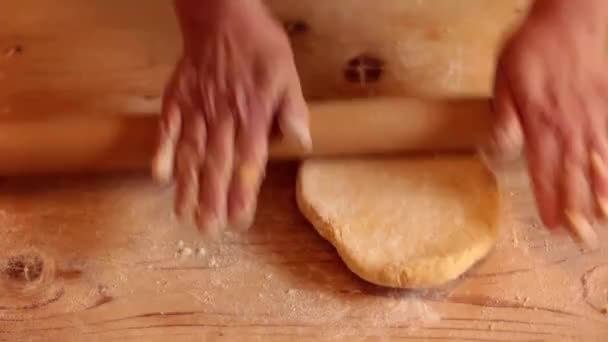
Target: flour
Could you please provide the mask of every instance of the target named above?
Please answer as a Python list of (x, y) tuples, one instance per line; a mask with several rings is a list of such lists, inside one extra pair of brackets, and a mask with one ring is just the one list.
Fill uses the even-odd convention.
[[(281, 272), (273, 265), (268, 265), (255, 258), (247, 258), (242, 255), (244, 251), (239, 247), (225, 246), (225, 250), (230, 250), (237, 258), (238, 267), (228, 265), (229, 256), (219, 252), (219, 248), (208, 257), (229, 266), (210, 271), (211, 277), (189, 286), (189, 292), (198, 301), (205, 312), (221, 312), (232, 317), (237, 317), (245, 324), (271, 324), (314, 326), (319, 327), (319, 332), (326, 338), (340, 340), (348, 336), (382, 336), (388, 327), (408, 327), (412, 329), (438, 323), (441, 318), (434, 306), (422, 298), (433, 298), (432, 292), (409, 292), (394, 290), (389, 291), (372, 287), (368, 291), (347, 285), (336, 279), (326, 286), (308, 286)], [(251, 291), (251, 284), (257, 284), (257, 292), (239, 296), (237, 300), (226, 300), (236, 294)], [(305, 278), (307, 272), (324, 272), (304, 267), (300, 269)], [(339, 286), (350, 286), (346, 292)], [(438, 294), (433, 302), (445, 294)], [(200, 287), (200, 291), (192, 290)]]
[(201, 258), (205, 256), (206, 256), (207, 252), (205, 248), (203, 247), (199, 247), (198, 249), (197, 247), (196, 253), (197, 257)]
[(193, 250), (191, 248), (187, 247), (182, 250), (181, 255), (183, 257), (189, 257), (193, 255)]
[(382, 335), (385, 328), (400, 326), (407, 326), (413, 329), (420, 326), (439, 322), (440, 316), (435, 310), (416, 295), (401, 295), (381, 297), (369, 296), (342, 296), (335, 293), (320, 293), (314, 290), (297, 289), (289, 289), (283, 296), (267, 294), (259, 298), (264, 302), (257, 304), (266, 306), (274, 312), (278, 312), (287, 319), (295, 322), (319, 326), (323, 335), (336, 339), (341, 339), (347, 336), (364, 336), (368, 334)]
[(198, 248), (191, 246), (187, 246), (183, 240), (179, 240), (177, 243), (177, 249), (174, 254), (174, 258), (184, 260), (195, 256), (199, 258), (202, 258), (206, 256), (207, 251), (205, 247), (198, 247)]
[(211, 259), (209, 261), (209, 267), (214, 268), (218, 267), (218, 262), (216, 258), (215, 257), (211, 257)]

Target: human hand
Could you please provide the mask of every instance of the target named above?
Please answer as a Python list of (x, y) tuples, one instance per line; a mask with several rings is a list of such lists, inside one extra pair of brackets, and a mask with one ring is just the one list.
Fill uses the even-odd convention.
[(307, 106), (303, 97), (298, 76), (287, 36), (259, 0), (174, 0), (183, 37), (184, 50), (165, 92), (161, 120), (160, 142), (153, 167), (154, 176), (159, 180), (167, 181), (175, 177), (177, 182), (175, 209), (181, 219), (193, 219), (201, 231), (216, 238), (225, 228), (246, 229), (251, 225), (256, 207), (257, 198), (268, 156), (268, 142), (272, 127), (276, 121), (283, 137), (294, 139), (305, 148), (310, 147)]
[(555, 228), (564, 226), (573, 230), (587, 243), (593, 245), (597, 243), (591, 224), (608, 216), (608, 74), (605, 45), (607, 4), (602, 0), (576, 2), (569, 0), (537, 0), (528, 18), (506, 44), (500, 56), (495, 83), (494, 104), (497, 120), (494, 142), (499, 150), (512, 150), (525, 141), (525, 152), (540, 216), (547, 227)]

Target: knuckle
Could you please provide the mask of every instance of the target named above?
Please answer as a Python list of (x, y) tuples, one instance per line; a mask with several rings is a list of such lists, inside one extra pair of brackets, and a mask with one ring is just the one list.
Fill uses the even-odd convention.
[(564, 163), (563, 171), (566, 176), (574, 174), (580, 172), (582, 167), (587, 164), (588, 158), (586, 154), (583, 149), (574, 147), (569, 147), (565, 153), (563, 159), (563, 165)]
[(538, 101), (529, 97), (519, 98), (517, 102), (520, 108), (523, 121), (532, 127), (543, 127), (543, 129), (547, 128), (552, 126), (554, 118), (547, 114), (551, 112), (550, 108), (549, 111), (544, 104), (540, 101)]
[(221, 178), (221, 176), (228, 172), (229, 166), (228, 159), (228, 155), (223, 153), (211, 153), (207, 155), (204, 161), (204, 169), (206, 176), (216, 180)]
[(280, 67), (274, 68), (274, 69), (264, 63), (260, 63), (253, 69), (254, 76), (256, 89), (254, 90), (257, 96), (263, 99), (271, 97), (275, 95), (277, 89), (281, 79), (283, 73)]

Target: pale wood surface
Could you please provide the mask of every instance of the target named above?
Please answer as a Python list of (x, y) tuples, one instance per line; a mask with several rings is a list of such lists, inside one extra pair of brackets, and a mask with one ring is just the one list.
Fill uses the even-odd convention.
[[(119, 175), (95, 178), (36, 180), (3, 180), (0, 186), (0, 341), (150, 341), (251, 340), (272, 341), (295, 340), (515, 341), (605, 341), (608, 334), (608, 316), (604, 315), (608, 299), (608, 249), (584, 254), (564, 235), (552, 235), (539, 228), (525, 175), (519, 167), (500, 173), (506, 210), (500, 240), (492, 254), (460, 280), (439, 290), (410, 292), (381, 289), (358, 280), (344, 267), (329, 244), (322, 240), (296, 210), (294, 199), (295, 164), (274, 164), (270, 169), (255, 227), (246, 235), (228, 235), (221, 246), (206, 246), (191, 228), (178, 225), (171, 216), (172, 189), (155, 187), (146, 175)], [(75, 112), (156, 109), (161, 88), (179, 46), (169, 1), (150, 0), (142, 13), (140, 1), (111, 0), (11, 1), (0, 2), (0, 110), (3, 115), (27, 115), (36, 112)], [(606, 229), (599, 230), (603, 242), (608, 240)]]

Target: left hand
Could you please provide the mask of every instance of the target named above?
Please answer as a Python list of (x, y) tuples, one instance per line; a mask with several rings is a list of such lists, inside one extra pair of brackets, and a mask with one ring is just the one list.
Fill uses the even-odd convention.
[(547, 227), (554, 228), (565, 226), (574, 230), (584, 240), (591, 241), (596, 237), (591, 225), (595, 220), (608, 218), (608, 71), (606, 63), (605, 34), (605, 0), (592, 0), (581, 2), (566, 0), (537, 0), (527, 20), (507, 43), (500, 56), (495, 86), (494, 108), (497, 114), (497, 123), (494, 141), (498, 148), (504, 150), (525, 140), (525, 152), (540, 216)]

